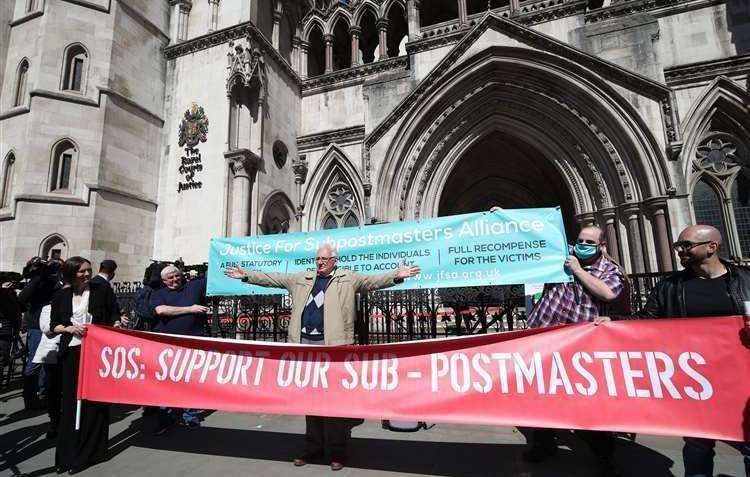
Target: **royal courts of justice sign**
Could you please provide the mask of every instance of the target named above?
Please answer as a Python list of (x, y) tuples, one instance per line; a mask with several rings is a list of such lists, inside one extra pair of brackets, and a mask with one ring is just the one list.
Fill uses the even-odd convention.
[(286, 290), (251, 286), (225, 276), (223, 271), (230, 266), (271, 273), (293, 273), (315, 270), (315, 257), (317, 249), (326, 242), (338, 247), (338, 267), (362, 274), (384, 273), (395, 270), (403, 263), (420, 266), (421, 274), (398, 285), (392, 289), (433, 288), (567, 282), (572, 279), (564, 272), (563, 264), (568, 251), (560, 208), (505, 209), (486, 212), (350, 228), (260, 236), (212, 239), (209, 252), (208, 295), (282, 294)]

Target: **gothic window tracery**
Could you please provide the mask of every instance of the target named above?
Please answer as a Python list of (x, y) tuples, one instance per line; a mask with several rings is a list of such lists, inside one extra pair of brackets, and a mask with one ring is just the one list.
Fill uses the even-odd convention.
[(361, 222), (357, 212), (357, 202), (354, 194), (350, 186), (345, 182), (340, 180), (336, 180), (329, 186), (324, 199), (324, 205), (326, 213), (322, 222), (322, 229), (329, 229), (358, 226)]
[(696, 223), (708, 224), (717, 227), (726, 239), (720, 251), (721, 257), (750, 257), (750, 158), (746, 144), (731, 133), (713, 131), (706, 135), (695, 151), (692, 161), (692, 175), (694, 186), (692, 193), (692, 200)]

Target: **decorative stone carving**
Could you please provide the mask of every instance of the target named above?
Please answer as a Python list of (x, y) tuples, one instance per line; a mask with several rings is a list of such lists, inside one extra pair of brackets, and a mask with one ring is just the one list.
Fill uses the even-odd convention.
[(352, 209), (355, 203), (354, 195), (348, 185), (342, 182), (336, 182), (330, 186), (326, 196), (325, 206), (328, 211), (337, 216), (341, 217)]
[(709, 139), (697, 148), (696, 155), (694, 161), (698, 169), (710, 172), (721, 174), (728, 172), (739, 165), (737, 156), (735, 154), (737, 150), (735, 146), (730, 142), (725, 142), (720, 138), (713, 137)]
[(293, 160), (292, 164), (292, 168), (295, 178), (295, 183), (300, 185), (305, 183), (308, 172), (308, 161), (306, 160), (306, 156), (300, 156), (299, 160)]
[(580, 145), (576, 144), (575, 148), (579, 153), (581, 159), (582, 159), (593, 176), (596, 187), (599, 194), (602, 207), (611, 207), (611, 204), (604, 179), (600, 171), (596, 167), (590, 158), (589, 155), (584, 152)]
[(243, 39), (229, 41), (229, 50), (227, 54), (228, 62), (227, 71), (227, 92), (229, 93), (237, 81), (241, 81), (244, 86), (251, 87), (257, 85), (260, 89), (261, 93), (260, 97), (265, 98), (267, 80), (266, 79), (265, 61), (262, 52), (255, 44), (252, 38), (248, 37)]

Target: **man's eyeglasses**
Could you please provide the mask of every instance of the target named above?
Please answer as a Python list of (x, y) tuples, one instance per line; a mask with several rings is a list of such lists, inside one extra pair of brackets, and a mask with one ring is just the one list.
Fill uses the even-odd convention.
[(690, 250), (695, 247), (702, 245), (708, 244), (714, 242), (712, 241), (693, 242), (686, 240), (681, 241), (673, 242), (673, 248), (678, 252), (682, 252)]
[(336, 259), (336, 257), (316, 257), (316, 262), (328, 263), (329, 262)]

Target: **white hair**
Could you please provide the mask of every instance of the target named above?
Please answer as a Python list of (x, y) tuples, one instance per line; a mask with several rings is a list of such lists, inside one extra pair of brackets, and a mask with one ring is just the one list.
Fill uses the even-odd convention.
[(160, 275), (162, 279), (166, 279), (168, 275), (176, 272), (180, 272), (179, 268), (173, 265), (168, 265), (163, 269), (161, 270)]
[(326, 248), (330, 251), (332, 257), (338, 257), (338, 249), (334, 243), (327, 242), (319, 246), (318, 251), (318, 252), (323, 249)]

